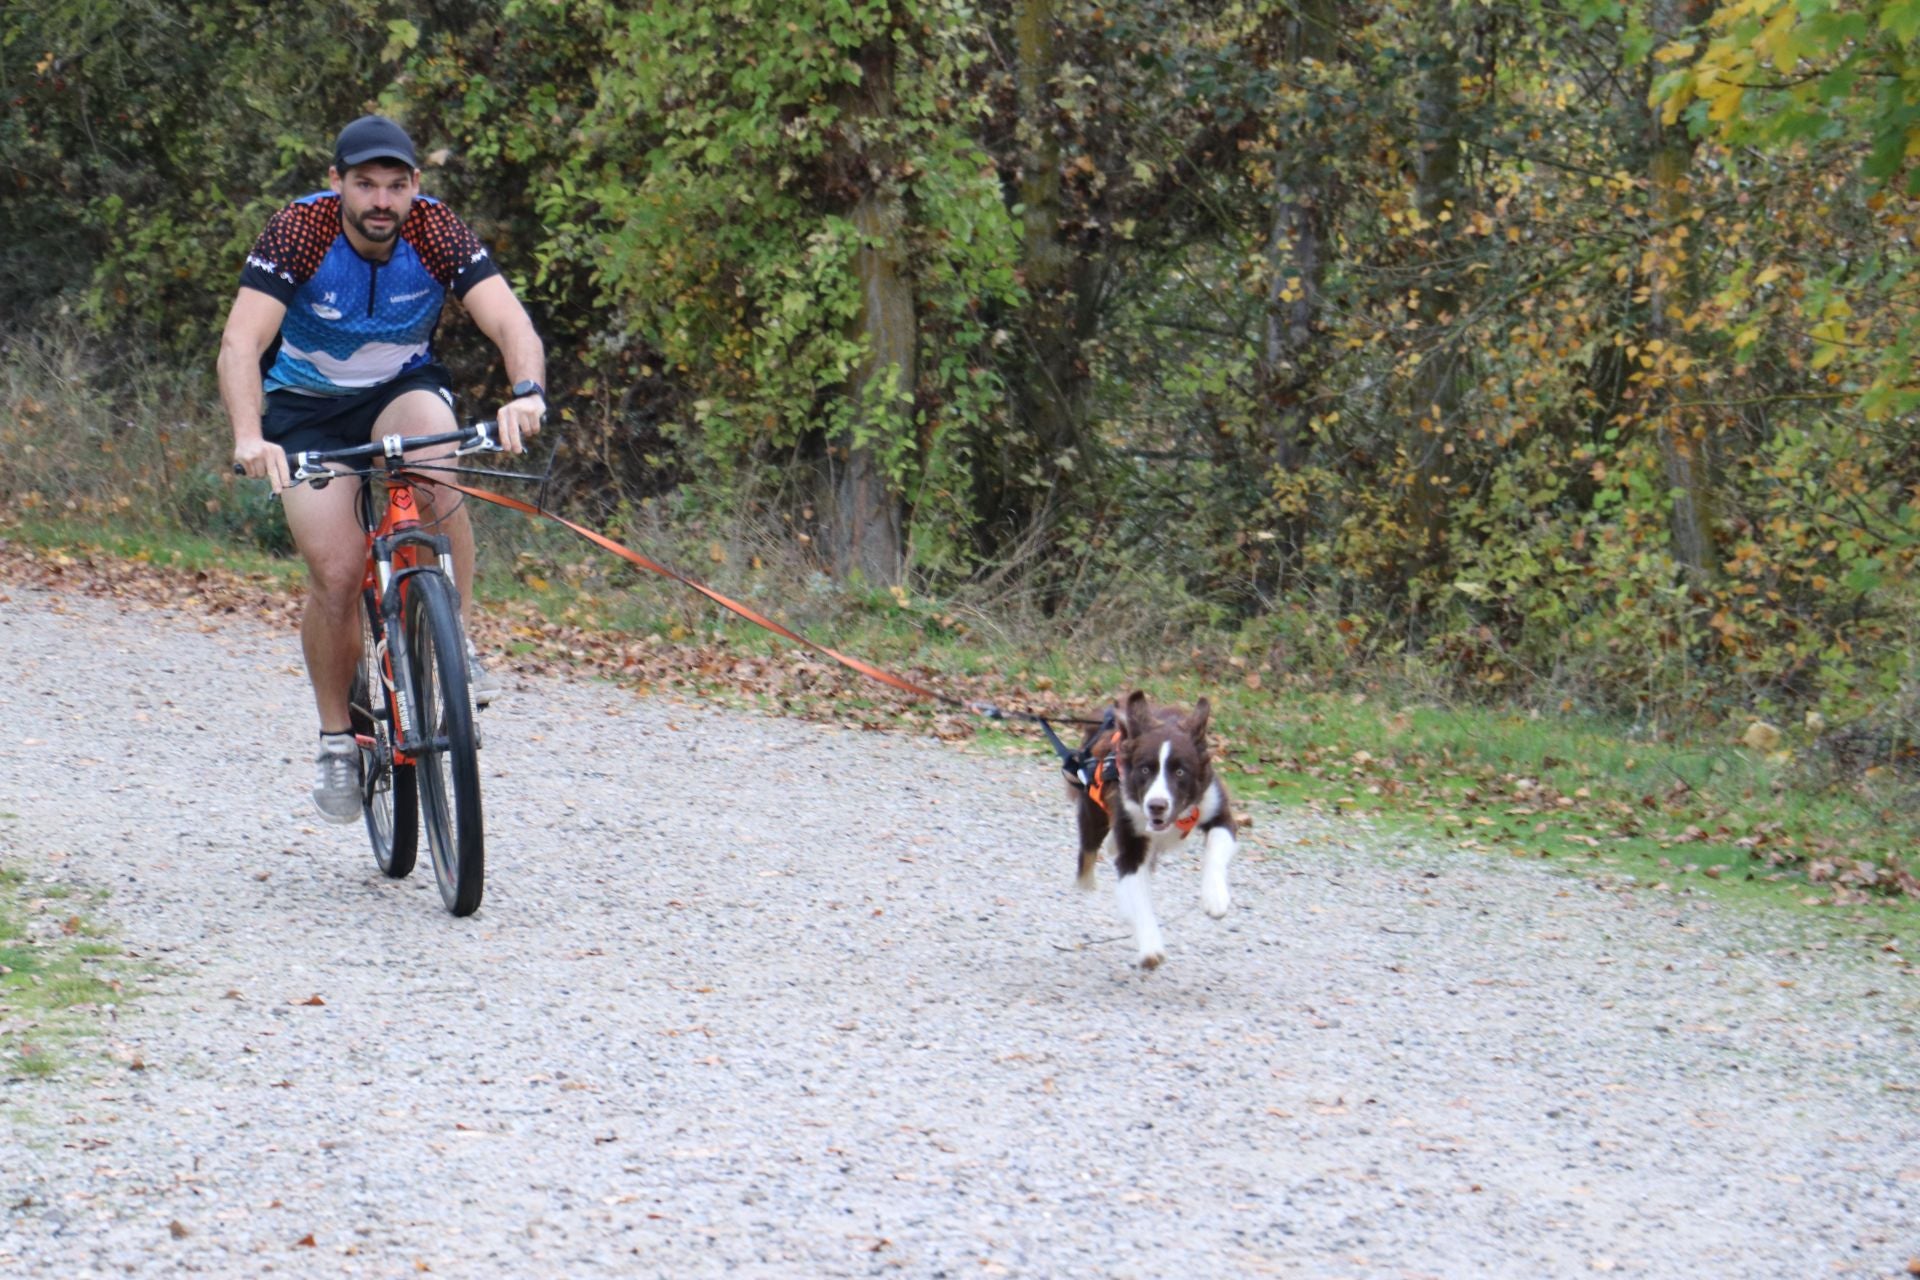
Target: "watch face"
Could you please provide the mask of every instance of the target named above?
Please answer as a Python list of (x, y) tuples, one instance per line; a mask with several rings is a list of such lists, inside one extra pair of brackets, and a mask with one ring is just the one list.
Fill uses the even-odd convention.
[(544, 399), (543, 389), (539, 383), (529, 380), (524, 380), (513, 385), (512, 394), (517, 398), (536, 395), (541, 395)]

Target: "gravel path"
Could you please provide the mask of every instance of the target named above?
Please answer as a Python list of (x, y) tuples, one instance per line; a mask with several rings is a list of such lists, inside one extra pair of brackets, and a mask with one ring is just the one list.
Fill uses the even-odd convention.
[(321, 827), (305, 801), (310, 713), (293, 638), (244, 621), (0, 587), (0, 842), (30, 877), (111, 891), (100, 912), (158, 976), (108, 1030), (107, 1061), (48, 1080), (6, 1079), (0, 1147), (0, 1274), (466, 1276), (1358, 1277), (1903, 1275), (1920, 1248), (1920, 981), (1890, 958), (1807, 948), (1784, 923), (1665, 894), (1622, 893), (1532, 867), (1386, 847), (1361, 827), (1264, 812), (1233, 869), (1234, 910), (1220, 923), (1201, 914), (1191, 853), (1158, 877), (1170, 961), (1155, 974), (1133, 972), (1105, 868), (1097, 898), (1073, 892), (1070, 816), (1047, 762), (635, 697), (601, 684), (522, 678), (484, 720), (490, 866), (485, 906), (467, 922), (444, 914), (426, 866), (404, 883), (379, 877), (358, 828)]

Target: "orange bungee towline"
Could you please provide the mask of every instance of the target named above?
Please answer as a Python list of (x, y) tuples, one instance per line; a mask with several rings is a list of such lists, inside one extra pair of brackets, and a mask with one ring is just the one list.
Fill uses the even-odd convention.
[[(913, 696), (998, 720), (1019, 719), (1037, 723), (1063, 761), (1070, 755), (1045, 718), (1034, 713), (1004, 710), (989, 702), (970, 702), (933, 690), (878, 667), (815, 642), (694, 579), (637, 552), (608, 537), (534, 503), (457, 482), (438, 474), (412, 473), (420, 483), (442, 487), (485, 502), (515, 510), (553, 522), (635, 566), (684, 585), (745, 620), (823, 656), (848, 669)], [(1055, 717), (1066, 723), (1095, 723), (1070, 717)]]

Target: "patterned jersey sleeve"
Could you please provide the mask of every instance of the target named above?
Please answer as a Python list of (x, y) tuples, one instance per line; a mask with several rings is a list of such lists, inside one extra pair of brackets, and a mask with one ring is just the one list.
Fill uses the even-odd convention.
[(427, 269), (440, 284), (462, 299), (477, 283), (501, 273), (489, 252), (474, 234), (445, 204), (422, 197), (406, 222), (405, 234)]
[(322, 199), (297, 202), (283, 208), (271, 218), (247, 257), (239, 284), (268, 294), (283, 303), (290, 303), (300, 285), (312, 277), (340, 230), (337, 200)]

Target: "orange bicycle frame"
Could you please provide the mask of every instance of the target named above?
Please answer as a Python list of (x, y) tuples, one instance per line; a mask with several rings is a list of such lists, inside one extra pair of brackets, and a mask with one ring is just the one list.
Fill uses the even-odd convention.
[(383, 477), (387, 501), (377, 525), (372, 517), (374, 499), (369, 476), (360, 498), (363, 525), (366, 529), (366, 557), (363, 578), (363, 607), (371, 607), (380, 620), (380, 645), (374, 665), (386, 687), (389, 705), (393, 712), (392, 752), (395, 765), (416, 763), (408, 744), (418, 745), (415, 711), (403, 682), (396, 681), (394, 666), (395, 648), (405, 649), (398, 624), (404, 607), (407, 577), (430, 567), (421, 560), (424, 550), (435, 553), (431, 571), (445, 571), (442, 562), (451, 552), (445, 535), (428, 533), (420, 514), (414, 486), (419, 477), (390, 460)]

